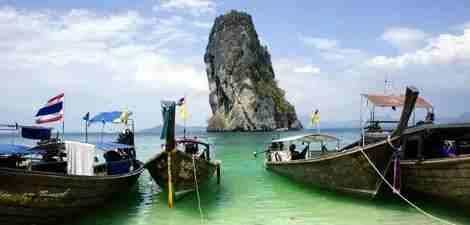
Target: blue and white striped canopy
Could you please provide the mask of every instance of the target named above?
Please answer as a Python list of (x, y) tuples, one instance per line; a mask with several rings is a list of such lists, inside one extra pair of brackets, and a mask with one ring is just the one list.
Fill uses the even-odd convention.
[(0, 155), (25, 155), (30, 153), (29, 149), (32, 149), (28, 146), (23, 145), (5, 144), (0, 144)]
[(105, 151), (109, 151), (119, 149), (129, 149), (134, 147), (134, 146), (123, 144), (118, 143), (114, 142), (101, 142), (99, 143), (90, 143), (94, 145), (95, 145), (96, 149), (102, 150)]
[[(120, 120), (123, 115), (124, 112), (120, 111), (113, 111), (109, 112), (102, 112), (95, 116), (89, 120), (89, 124), (98, 123), (118, 123), (122, 122)], [(128, 112), (129, 117), (131, 114), (132, 116), (132, 112)]]

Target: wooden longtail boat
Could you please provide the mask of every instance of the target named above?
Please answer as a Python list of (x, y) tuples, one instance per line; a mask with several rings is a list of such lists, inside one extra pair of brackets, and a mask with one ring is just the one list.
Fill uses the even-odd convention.
[(152, 177), (158, 185), (168, 192), (168, 203), (170, 208), (173, 207), (173, 201), (174, 197), (179, 198), (190, 192), (194, 191), (200, 186), (207, 182), (217, 173), (218, 183), (220, 182), (220, 162), (210, 158), (210, 145), (196, 139), (185, 138), (177, 140), (175, 138), (175, 112), (176, 102), (162, 102), (164, 123), (161, 137), (167, 140), (164, 150), (150, 159), (145, 163), (145, 167), (150, 173)]
[(409, 128), (404, 132), (402, 143), (402, 148), (403, 154), (400, 163), (402, 184), (402, 190), (408, 197), (415, 197), (426, 196), (450, 202), (457, 205), (466, 206), (470, 206), (470, 124), (427, 124)]
[[(205, 143), (188, 139), (176, 140), (177, 146), (177, 150), (170, 152), (164, 151), (157, 155), (153, 159), (146, 163), (146, 168), (148, 168), (152, 177), (159, 186), (168, 189), (168, 154), (171, 154), (171, 161), (172, 179), (174, 194), (178, 197), (195, 190), (193, 155), (184, 152), (184, 146), (191, 145), (205, 146), (209, 150), (209, 145)], [(201, 185), (207, 182), (216, 172), (220, 173), (219, 168), (220, 164), (216, 161), (207, 160), (206, 156), (202, 157), (195, 157), (194, 159), (196, 168), (198, 185)]]
[[(413, 115), (412, 126), (406, 128), (397, 146), (401, 146), (400, 163), (400, 173), (396, 174), (389, 170), (388, 178), (396, 177), (400, 181), (401, 191), (408, 197), (430, 197), (434, 199), (440, 199), (454, 204), (466, 206), (470, 206), (470, 123), (450, 124), (434, 124), (434, 108), (431, 103), (425, 99), (418, 97), (415, 105), (415, 109), (426, 110), (426, 118), (415, 123)], [(366, 142), (384, 140), (390, 133), (390, 131), (382, 128), (384, 124), (394, 124), (398, 121), (382, 121), (372, 118), (368, 123), (369, 125), (365, 131)], [(385, 95), (363, 95), (371, 106), (377, 107), (394, 108), (403, 105), (403, 96)], [(374, 111), (370, 114), (374, 115)]]
[[(394, 150), (390, 144), (399, 144), (401, 134), (406, 127), (419, 93), (415, 87), (408, 87), (406, 93), (406, 98), (401, 115), (400, 122), (398, 126), (391, 135), (389, 142), (386, 140), (365, 144), (365, 141), (360, 141), (334, 152), (324, 151), (322, 142), (322, 151), (318, 154), (305, 154), (310, 157), (303, 159), (292, 159), (286, 156), (286, 159), (276, 160), (275, 154), (279, 152), (287, 152), (287, 149), (277, 150), (271, 145), (266, 152), (266, 158), (265, 165), (267, 169), (293, 179), (300, 182), (319, 187), (338, 191), (370, 196), (375, 196), (381, 187), (382, 181), (368, 161), (364, 154), (366, 154), (376, 167), (384, 174), (389, 167)], [(307, 143), (307, 148), (311, 142), (306, 138), (301, 138), (299, 142)], [(290, 155), (288, 151), (286, 155)]]
[[(6, 125), (9, 131), (21, 130), (22, 137), (30, 139), (42, 139), (36, 147), (0, 144), (0, 224), (10, 225), (55, 224), (76, 219), (76, 217), (104, 205), (108, 201), (119, 198), (122, 194), (128, 192), (134, 185), (140, 175), (144, 170), (143, 163), (136, 160), (133, 142), (133, 133), (128, 130), (119, 137), (118, 142), (103, 142), (92, 144), (63, 141), (56, 139), (50, 139), (50, 128), (13, 126)], [(122, 143), (123, 138), (133, 143)]]
[(143, 169), (143, 163), (136, 161), (134, 169), (128, 173), (117, 175), (106, 175), (86, 176), (70, 175), (50, 172), (30, 171), (24, 169), (0, 168), (0, 211), (0, 224), (10, 225), (15, 224), (21, 225), (38, 224), (54, 224), (64, 221), (74, 219), (70, 216), (80, 215), (104, 204), (110, 200), (119, 198), (122, 193), (126, 193), (136, 182)]

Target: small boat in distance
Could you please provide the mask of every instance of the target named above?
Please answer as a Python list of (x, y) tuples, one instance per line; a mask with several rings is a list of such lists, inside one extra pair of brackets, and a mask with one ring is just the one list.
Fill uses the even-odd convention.
[(211, 159), (210, 145), (196, 138), (191, 139), (186, 137), (179, 139), (175, 139), (175, 115), (176, 103), (172, 101), (162, 102), (162, 109), (164, 122), (162, 129), (161, 138), (166, 140), (163, 151), (157, 154), (145, 163), (145, 167), (150, 173), (155, 182), (168, 193), (168, 204), (171, 209), (173, 206), (174, 197), (179, 198), (192, 191), (198, 191), (198, 187), (206, 183), (217, 173), (217, 183), (220, 183), (220, 161)]
[[(419, 93), (417, 89), (413, 87), (408, 87), (406, 91), (406, 98), (403, 107), (400, 121), (397, 127), (391, 134), (389, 139), (365, 144), (363, 140), (340, 149), (339, 147), (332, 151), (328, 150), (326, 142), (340, 142), (337, 138), (328, 135), (318, 134), (313, 134), (276, 140), (272, 142), (266, 151), (265, 165), (267, 169), (290, 178), (299, 182), (322, 188), (351, 193), (369, 196), (373, 197), (378, 193), (383, 181), (376, 173), (374, 166), (384, 175), (389, 168), (394, 150), (392, 144), (399, 144), (402, 133), (406, 127), (413, 109)], [(295, 142), (303, 143), (304, 148), (301, 153), (295, 153)], [(313, 143), (320, 143), (320, 151), (311, 151), (309, 146)]]

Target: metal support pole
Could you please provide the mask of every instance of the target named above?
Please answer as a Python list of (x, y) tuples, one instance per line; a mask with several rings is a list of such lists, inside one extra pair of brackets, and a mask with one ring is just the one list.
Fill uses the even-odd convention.
[(366, 145), (365, 144), (365, 133), (363, 123), (363, 97), (361, 94), (360, 105), (360, 125), (362, 140), (362, 146)]
[(85, 143), (88, 143), (88, 120), (85, 120)]

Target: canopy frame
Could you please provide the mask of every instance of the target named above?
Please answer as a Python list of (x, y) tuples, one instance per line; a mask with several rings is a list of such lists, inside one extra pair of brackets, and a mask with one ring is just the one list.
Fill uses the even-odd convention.
[[(112, 111), (108, 112), (103, 112), (99, 113), (92, 118), (88, 120), (85, 120), (85, 143), (88, 143), (88, 126), (91, 126), (92, 124), (101, 122), (102, 126), (100, 132), (100, 143), (103, 143), (104, 133), (104, 131), (106, 123), (117, 124), (123, 124), (123, 122), (115, 122), (116, 120), (120, 118), (125, 111)], [(135, 124), (134, 119), (130, 118), (133, 114), (132, 111), (127, 111), (128, 115), (127, 123), (124, 123), (126, 127), (130, 125), (132, 133), (135, 134)]]
[(313, 134), (307, 134), (282, 138), (276, 139), (271, 141), (271, 143), (278, 143), (289, 142), (300, 141), (308, 143), (317, 143), (321, 142), (332, 141), (338, 142), (341, 140), (340, 139), (334, 136), (326, 134), (315, 133)]
[[(403, 107), (405, 102), (405, 95), (389, 95), (369, 94), (361, 94), (361, 97), (365, 98), (366, 100), (372, 104), (377, 107)], [(416, 101), (415, 108), (422, 108), (426, 109), (430, 111), (433, 111), (433, 107), (431, 103), (430, 103), (422, 97), (418, 97)]]
[[(359, 126), (362, 137), (362, 146), (365, 146), (365, 141), (366, 129), (368, 125), (376, 125), (389, 123), (399, 123), (399, 120), (376, 120), (375, 113), (377, 107), (382, 108), (391, 108), (394, 110), (397, 108), (403, 108), (405, 105), (406, 95), (400, 94), (401, 95), (388, 94), (370, 94), (364, 93), (360, 95), (360, 113)], [(433, 119), (434, 117), (434, 109), (431, 103), (419, 96), (417, 96), (412, 114), (412, 124), (416, 124), (416, 109), (425, 109), (428, 114), (432, 114)], [(363, 114), (366, 113), (367, 115), (367, 110), (370, 114), (369, 119), (364, 120)], [(363, 109), (365, 104), (365, 111)], [(383, 131), (390, 132), (385, 130)]]

